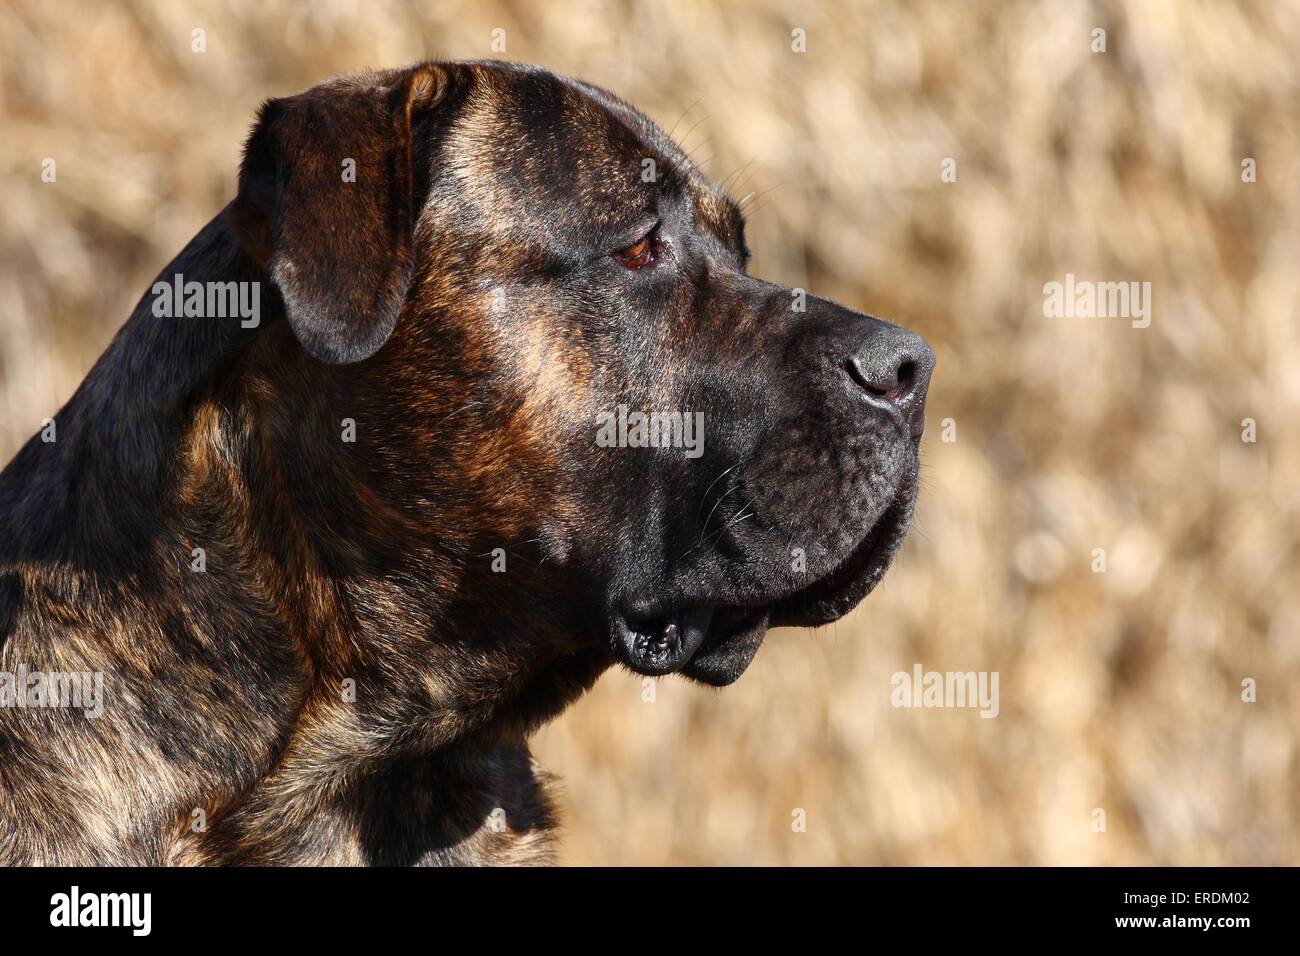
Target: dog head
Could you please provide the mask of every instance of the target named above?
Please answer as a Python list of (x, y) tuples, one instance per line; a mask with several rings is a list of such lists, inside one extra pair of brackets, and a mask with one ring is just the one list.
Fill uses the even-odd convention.
[[(640, 675), (681, 673), (716, 686), (734, 681), (749, 664), (770, 625), (823, 625), (852, 609), (882, 578), (908, 527), (917, 493), (919, 443), (933, 354), (919, 337), (880, 320), (748, 275), (744, 220), (736, 204), (703, 177), (668, 136), (635, 109), (599, 89), (536, 69), (496, 63), (436, 64), (338, 80), (266, 106), (250, 139), (229, 221), (245, 249), (264, 263), (300, 347), (347, 383), (346, 392), (384, 421), (361, 442), (362, 470), (396, 513), (462, 558), (450, 574), (466, 619), (490, 629), (493, 608), (524, 606), (530, 612), (500, 627), (527, 626), (530, 655), (544, 645), (598, 647)], [(492, 568), (498, 550), (516, 565)]]

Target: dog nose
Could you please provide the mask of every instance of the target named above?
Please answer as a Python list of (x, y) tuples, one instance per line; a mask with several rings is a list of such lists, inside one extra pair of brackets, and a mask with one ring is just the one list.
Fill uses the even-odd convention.
[(924, 429), (924, 409), (927, 392), (935, 362), (934, 352), (919, 335), (882, 322), (882, 327), (871, 332), (847, 361), (849, 374), (875, 404), (899, 415), (909, 428), (914, 439), (920, 439)]

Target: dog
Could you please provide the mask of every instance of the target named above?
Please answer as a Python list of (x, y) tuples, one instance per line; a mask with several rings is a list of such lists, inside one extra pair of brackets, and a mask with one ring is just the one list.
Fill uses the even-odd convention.
[[(526, 739), (613, 667), (725, 686), (743, 674), (771, 626), (820, 626), (850, 611), (883, 576), (912, 519), (932, 351), (916, 334), (825, 300), (750, 277), (743, 214), (651, 120), (604, 90), (533, 67), (495, 62), (433, 62), (339, 78), (263, 105), (245, 147), (236, 196), (166, 268), (71, 398), (0, 474), (0, 819), (0, 861), (10, 864), (507, 864), (551, 862), (555, 821), (547, 774), (531, 760)], [(253, 290), (257, 310), (212, 310), (211, 289)], [(67, 698), (70, 681), (89, 698), (102, 681), (101, 713)]]

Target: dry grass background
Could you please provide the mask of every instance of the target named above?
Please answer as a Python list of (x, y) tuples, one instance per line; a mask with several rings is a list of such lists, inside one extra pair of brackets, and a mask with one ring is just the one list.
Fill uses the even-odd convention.
[[(756, 273), (890, 317), (923, 333), (938, 351), (918, 525), (891, 577), (852, 617), (818, 633), (775, 631), (744, 680), (721, 694), (666, 679), (648, 704), (639, 680), (616, 672), (535, 741), (541, 760), (566, 779), (564, 859), (577, 863), (1300, 863), (1300, 574), (1300, 273), (1300, 6), (1281, 2), (738, 3), (264, 3), (0, 1), (0, 189), (0, 459), (6, 459), (66, 399), (155, 273), (232, 194), (239, 145), (258, 102), (356, 67), (397, 65), (424, 57), (489, 57), (492, 29), (505, 28), (508, 58), (535, 62), (610, 87), (670, 127), (717, 178), (744, 168), (736, 193), (765, 190), (751, 221)], [(934, 670), (998, 670), (1001, 716), (891, 708), (889, 675), (919, 662)], [(1123, 320), (1043, 318), (1041, 287), (1064, 276), (1153, 283), (1153, 325), (1139, 331)], [(1089, 51), (1091, 28), (1108, 29), (1106, 54)], [(1258, 420), (1258, 443), (1240, 441), (1242, 418)], [(790, 52), (791, 28), (807, 30), (807, 53)], [(1258, 183), (1241, 182), (1242, 158), (1258, 160)], [(1258, 680), (1258, 703), (1240, 700), (1242, 678)], [(1108, 573), (1091, 573), (1092, 549), (1106, 548)], [(943, 158), (957, 159), (957, 183), (939, 181)], [(57, 184), (40, 181), (43, 158), (57, 159)], [(207, 53), (190, 52), (194, 27), (207, 30)], [(1107, 811), (1107, 832), (1092, 832), (1093, 808)], [(793, 809), (807, 812), (807, 832), (791, 832)], [(940, 441), (942, 419), (953, 419), (957, 441)]]

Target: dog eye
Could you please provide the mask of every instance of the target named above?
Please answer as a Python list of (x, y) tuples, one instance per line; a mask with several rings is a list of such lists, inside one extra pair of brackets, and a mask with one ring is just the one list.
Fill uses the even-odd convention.
[(612, 255), (621, 265), (630, 270), (640, 269), (656, 261), (658, 249), (658, 240), (652, 233), (631, 246), (615, 251)]

